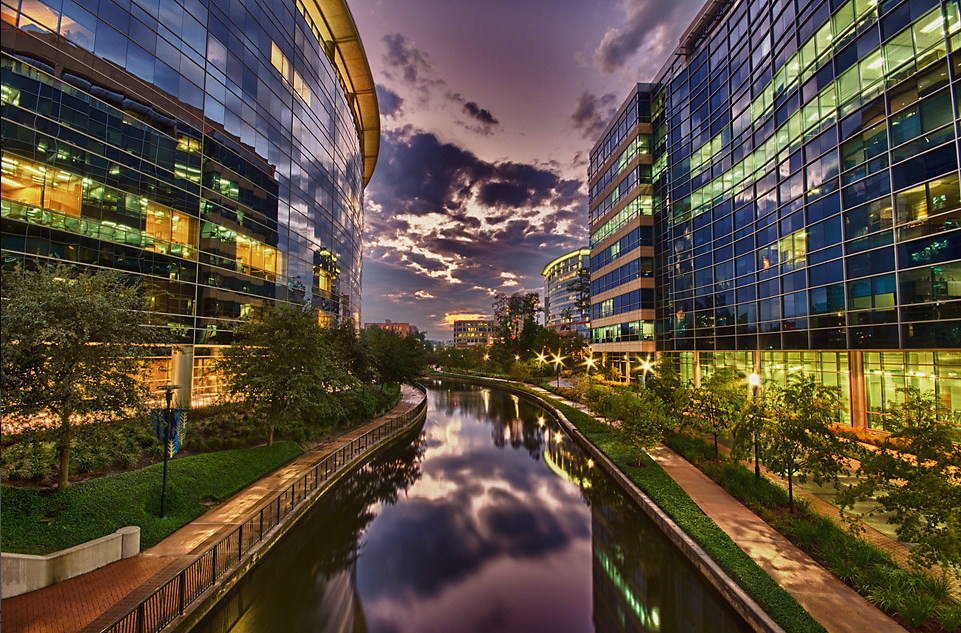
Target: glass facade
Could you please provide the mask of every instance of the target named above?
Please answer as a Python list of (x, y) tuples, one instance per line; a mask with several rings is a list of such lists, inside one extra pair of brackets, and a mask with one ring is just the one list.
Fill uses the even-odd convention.
[(684, 40), (648, 89), (651, 102), (652, 195), (655, 224), (655, 338), (658, 351), (680, 355), (694, 380), (718, 364), (759, 372), (765, 380), (782, 381), (786, 370), (807, 371), (847, 392), (847, 410), (841, 420), (859, 427), (879, 427), (882, 409), (894, 399), (896, 386), (911, 384), (934, 390), (954, 420), (961, 416), (957, 355), (961, 342), (961, 196), (958, 166), (958, 116), (961, 99), (961, 14), (957, 1), (921, 0), (803, 0), (712, 2)]
[[(320, 5), (310, 0), (184, 0), (2, 0), (2, 254), (5, 268), (19, 261), (65, 260), (84, 267), (116, 269), (140, 277), (151, 304), (190, 352), (158, 355), (153, 379), (192, 385), (193, 401), (202, 402), (217, 390), (211, 359), (230, 339), (232, 325), (275, 301), (310, 302), (322, 320), (360, 317), (363, 190), (376, 161), (380, 130), (372, 78), (346, 6), (340, 3), (336, 22), (327, 23)], [(337, 42), (352, 34), (351, 52)]]
[(568, 285), (578, 281), (583, 271), (589, 272), (590, 249), (578, 249), (556, 259), (546, 266), (542, 272), (545, 281), (544, 310), (546, 327), (559, 331), (573, 331), (588, 339), (590, 338), (590, 315), (576, 306), (577, 293), (567, 290)]
[[(591, 288), (591, 311), (590, 316), (592, 349), (608, 362), (608, 354), (619, 353), (610, 360), (621, 364), (628, 352), (644, 352), (645, 359), (654, 349), (655, 316), (654, 251), (654, 202), (652, 180), (653, 165), (651, 115), (651, 86), (637, 83), (591, 152), (589, 172), (589, 216)], [(621, 367), (623, 373), (629, 373), (628, 367)]]

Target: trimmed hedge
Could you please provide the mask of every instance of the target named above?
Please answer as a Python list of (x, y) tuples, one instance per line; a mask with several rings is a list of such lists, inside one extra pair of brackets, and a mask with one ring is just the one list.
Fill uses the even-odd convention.
[(168, 466), (168, 519), (158, 518), (162, 485), (163, 463), (155, 464), (140, 470), (112, 475), (77, 483), (63, 491), (50, 488), (3, 487), (2, 535), (4, 551), (29, 554), (46, 554), (107, 535), (124, 526), (136, 525), (141, 527), (141, 548), (148, 548), (204, 513), (210, 505), (224, 500), (302, 453), (302, 449), (294, 442), (284, 441), (272, 445), (197, 455), (171, 460)]

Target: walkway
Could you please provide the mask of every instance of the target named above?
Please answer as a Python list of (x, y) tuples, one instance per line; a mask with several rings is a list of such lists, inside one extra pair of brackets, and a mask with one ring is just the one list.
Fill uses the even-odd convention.
[[(772, 576), (774, 580), (787, 591), (830, 633), (905, 633), (906, 630), (836, 578), (690, 463), (663, 445), (658, 445), (650, 454), (708, 516), (744, 551)], [(557, 400), (591, 415), (587, 407), (534, 386), (538, 393)]]
[(116, 562), (84, 575), (35, 591), (1, 601), (3, 633), (98, 633), (135, 607), (139, 602), (173, 577), (199, 553), (231, 532), (243, 518), (258, 510), (275, 495), (328, 455), (387, 420), (402, 414), (417, 405), (423, 397), (422, 393), (404, 384), (399, 404), (388, 413), (362, 426), (354, 428), (333, 440), (304, 453), (284, 466), (246, 488), (136, 557)]

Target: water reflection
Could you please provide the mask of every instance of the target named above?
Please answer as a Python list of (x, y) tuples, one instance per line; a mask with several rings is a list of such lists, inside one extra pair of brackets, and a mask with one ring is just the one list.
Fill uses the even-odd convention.
[(429, 416), (422, 433), (411, 443), (388, 452), (342, 482), (288, 536), (200, 631), (372, 631), (376, 632), (471, 631), (742, 631), (740, 622), (658, 532), (538, 407), (507, 393), (464, 385), (438, 382), (429, 388)]

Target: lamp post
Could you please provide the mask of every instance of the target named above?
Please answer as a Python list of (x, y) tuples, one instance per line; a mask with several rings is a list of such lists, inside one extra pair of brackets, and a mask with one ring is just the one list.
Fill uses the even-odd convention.
[(757, 425), (758, 422), (757, 417), (759, 413), (756, 401), (756, 391), (759, 384), (759, 376), (753, 373), (748, 376), (748, 380), (750, 388), (751, 408), (752, 415), (754, 415), (752, 432), (753, 438), (753, 445), (755, 468), (755, 479), (760, 480), (760, 474), (758, 448)]
[(560, 355), (560, 350), (555, 356), (555, 365), (557, 372), (557, 378), (556, 387), (559, 388), (559, 383), (561, 375), (562, 361), (564, 357)]
[(590, 387), (591, 379), (591, 375), (590, 373), (595, 364), (593, 357), (588, 357), (585, 362), (587, 369), (587, 375)]
[(162, 386), (160, 389), (164, 391), (166, 404), (164, 416), (163, 439), (163, 454), (164, 460), (162, 490), (160, 513), (160, 518), (167, 518), (167, 492), (168, 470), (168, 464), (170, 453), (169, 441), (170, 443), (171, 423), (170, 415), (171, 409), (171, 403), (174, 390), (180, 389), (180, 385), (171, 385)]
[(649, 361), (645, 360), (642, 365), (642, 388), (646, 388), (646, 375), (651, 368)]

